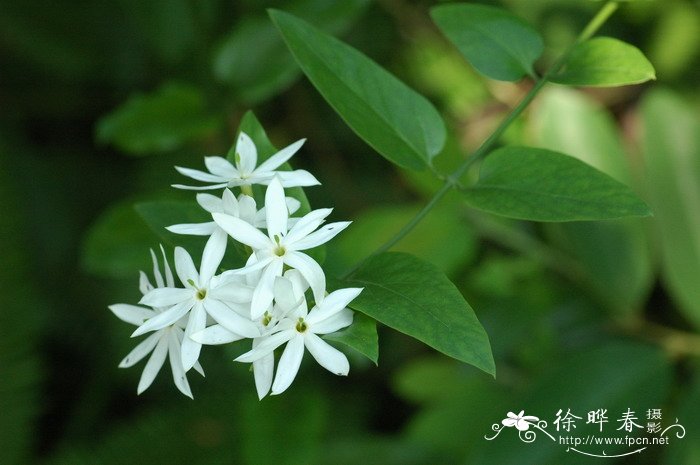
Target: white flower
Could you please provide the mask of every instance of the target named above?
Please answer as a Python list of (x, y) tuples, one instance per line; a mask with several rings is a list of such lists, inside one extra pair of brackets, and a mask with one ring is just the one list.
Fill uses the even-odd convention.
[[(332, 292), (308, 313), (305, 300), (276, 325), (275, 333), (265, 336), (253, 349), (234, 360), (242, 362), (255, 362), (271, 355), (276, 348), (286, 343), (286, 346), (279, 361), (271, 393), (275, 395), (283, 392), (290, 386), (297, 374), (306, 348), (319, 364), (334, 374), (344, 376), (349, 373), (349, 363), (345, 355), (321, 339), (318, 335), (331, 333), (350, 325), (353, 319), (353, 312), (345, 307), (361, 292), (363, 288), (347, 288)], [(293, 301), (296, 296), (286, 298)]]
[(228, 330), (246, 337), (258, 336), (259, 332), (255, 324), (235, 311), (230, 307), (250, 303), (252, 289), (238, 281), (214, 275), (222, 259), (227, 238), (223, 231), (216, 231), (207, 242), (203, 253), (200, 270), (197, 271), (189, 254), (181, 247), (175, 248), (175, 267), (178, 276), (185, 288), (166, 287), (151, 290), (141, 299), (140, 303), (153, 306), (171, 307), (165, 311), (149, 319), (136, 330), (132, 336), (139, 335), (171, 325), (190, 313), (182, 345), (182, 362), (186, 372), (197, 362), (202, 344), (191, 339), (190, 335), (205, 329), (207, 321), (207, 313), (214, 320)]
[(351, 222), (338, 222), (319, 227), (333, 209), (321, 209), (312, 211), (300, 219), (290, 228), (283, 187), (279, 179), (275, 178), (270, 183), (267, 189), (265, 199), (267, 235), (239, 218), (218, 213), (212, 214), (215, 221), (221, 228), (238, 241), (251, 247), (254, 251), (245, 267), (234, 272), (247, 273), (263, 269), (260, 280), (253, 293), (251, 308), (251, 318), (258, 319), (272, 302), (275, 277), (282, 275), (284, 265), (297, 269), (310, 285), (316, 301), (320, 302), (324, 297), (326, 281), (323, 271), (317, 262), (302, 251), (324, 244), (348, 226)]
[[(221, 198), (205, 193), (197, 194), (196, 199), (198, 204), (205, 210), (210, 213), (221, 213), (239, 218), (258, 228), (266, 228), (265, 207), (257, 211), (255, 200), (251, 197), (241, 193), (237, 199), (228, 188), (224, 190)], [(187, 223), (172, 225), (165, 228), (176, 234), (207, 236), (211, 235), (219, 228), (214, 221), (202, 223)], [(294, 213), (300, 208), (301, 204), (297, 199), (290, 197), (285, 198), (287, 206), (290, 215)]]
[(172, 185), (177, 188), (195, 190), (209, 190), (227, 187), (248, 186), (255, 184), (268, 185), (275, 175), (279, 176), (284, 187), (307, 186), (317, 185), (321, 183), (306, 170), (284, 171), (275, 171), (283, 164), (293, 156), (304, 143), (304, 138), (284, 148), (256, 167), (257, 163), (257, 150), (251, 138), (241, 131), (235, 149), (235, 166), (223, 157), (205, 157), (205, 164), (210, 173), (176, 166), (177, 171), (184, 175), (196, 180), (212, 184), (200, 186)]
[[(164, 364), (166, 356), (169, 355), (174, 383), (181, 392), (191, 398), (192, 394), (181, 359), (181, 347), (184, 334), (183, 329), (185, 325), (183, 319), (179, 319), (172, 324), (160, 329), (138, 344), (119, 364), (119, 368), (129, 368), (153, 352), (142, 373), (137, 389), (139, 395), (150, 386)], [(139, 326), (149, 319), (163, 312), (165, 308), (157, 307), (151, 309), (133, 305), (123, 304), (116, 304), (108, 307), (117, 317), (126, 322)], [(158, 268), (158, 264), (155, 254), (151, 249), (155, 281), (158, 288), (162, 288), (166, 286), (175, 287), (174, 279), (162, 246), (161, 247), (164, 263), (165, 281)], [(145, 273), (140, 272), (140, 290), (143, 295), (154, 289)], [(193, 367), (204, 376), (204, 372), (197, 362)]]
[(512, 412), (508, 412), (506, 419), (502, 420), (502, 424), (507, 427), (511, 427), (515, 426), (519, 431), (527, 431), (529, 428), (531, 422), (535, 422), (539, 421), (539, 418), (534, 416), (525, 416), (522, 409), (517, 415)]

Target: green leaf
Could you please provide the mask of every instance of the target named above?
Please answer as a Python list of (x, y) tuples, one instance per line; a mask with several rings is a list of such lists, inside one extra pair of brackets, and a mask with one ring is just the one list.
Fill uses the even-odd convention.
[[(249, 104), (260, 102), (278, 93), (293, 83), (301, 74), (299, 68), (290, 55), (275, 28), (266, 16), (247, 16), (240, 19), (218, 48), (213, 59), (213, 70), (217, 81), (230, 85), (236, 98)], [(368, 5), (368, 0), (348, 0), (341, 2), (328, 2), (324, 0), (302, 0), (285, 5), (287, 9), (301, 17), (307, 18), (326, 32), (337, 33), (344, 31)]]
[(544, 47), (542, 38), (531, 26), (516, 16), (502, 9), (490, 6), (466, 4), (450, 4), (436, 7), (431, 10), (431, 16), (441, 30), (479, 72), (489, 78), (506, 81), (516, 81), (527, 75), (535, 77), (533, 65), (543, 52)]
[(611, 87), (643, 83), (656, 78), (653, 66), (638, 48), (617, 39), (605, 37), (597, 37), (579, 44), (573, 49), (562, 69), (549, 79), (560, 84), (579, 86), (590, 86)]
[(298, 63), (309, 79), (333, 108), (358, 135), (384, 157), (402, 167), (412, 169), (423, 169), (442, 148), (446, 137), (444, 123), (432, 104), (357, 50), (322, 32), (304, 21), (284, 12), (271, 10), (270, 15)]
[(477, 183), (463, 191), (467, 201), (472, 207), (503, 216), (519, 219), (539, 221), (571, 221), (609, 219), (631, 216), (647, 216), (651, 214), (647, 206), (626, 186), (577, 159), (560, 153), (537, 148), (509, 146), (497, 150), (488, 155), (481, 167), (480, 177)]
[(378, 338), (376, 328), (376, 321), (361, 313), (356, 312), (351, 326), (343, 330), (323, 336), (324, 339), (339, 342), (357, 351), (368, 358), (378, 366)]
[[(582, 266), (592, 288), (612, 310), (621, 313), (639, 312), (652, 284), (653, 275), (646, 219), (630, 218), (616, 221), (592, 222), (579, 222), (547, 225), (545, 230), (551, 239), (575, 258)], [(618, 128), (611, 115), (591, 98), (580, 92), (564, 87), (554, 87), (542, 92), (530, 122), (537, 145), (551, 150), (564, 151), (600, 170), (623, 183), (631, 183), (632, 176)]]
[(452, 282), (435, 266), (408, 254), (388, 251), (370, 259), (352, 275), (347, 284), (364, 288), (363, 292), (350, 304), (351, 308), (361, 312), (394, 329), (417, 339), (445, 354), (463, 362), (471, 364), (490, 374), (495, 375), (495, 368), (488, 337), (472, 309)]
[(102, 143), (112, 143), (127, 153), (134, 155), (143, 155), (174, 150), (188, 142), (206, 137), (215, 132), (220, 125), (220, 120), (207, 111), (204, 95), (198, 88), (183, 84), (168, 83), (151, 94), (133, 96), (125, 103), (108, 115), (99, 120), (96, 131), (98, 141)]
[(666, 287), (684, 315), (700, 328), (700, 287), (697, 280), (700, 275), (700, 224), (698, 213), (700, 209), (700, 119), (697, 112), (678, 96), (667, 91), (657, 91), (647, 95), (642, 105), (643, 136), (642, 145), (650, 201), (658, 215), (655, 222), (662, 253), (662, 278)]
[[(677, 418), (679, 423), (684, 426), (686, 432), (696, 431), (700, 431), (700, 372), (696, 364), (694, 371), (692, 381), (685, 392), (680, 395), (675, 408), (675, 417), (666, 416), (668, 424), (673, 424), (672, 418)], [(666, 465), (694, 465), (700, 462), (700, 437), (696, 434), (691, 434), (680, 440), (672, 432), (678, 428), (669, 429), (670, 444), (663, 451), (663, 459), (659, 463)]]

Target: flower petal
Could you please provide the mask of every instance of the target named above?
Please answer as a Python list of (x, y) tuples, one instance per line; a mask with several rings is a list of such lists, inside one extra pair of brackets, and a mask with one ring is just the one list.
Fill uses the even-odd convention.
[(223, 212), (222, 204), (222, 200), (218, 197), (211, 194), (205, 193), (201, 193), (196, 195), (196, 199), (198, 204), (205, 210), (210, 213), (219, 212)]
[(279, 151), (266, 160), (257, 168), (256, 172), (263, 173), (274, 171), (291, 158), (301, 147), (305, 143), (306, 139), (300, 139)]
[(287, 344), (278, 363), (277, 372), (272, 387), (271, 395), (276, 395), (282, 393), (290, 386), (297, 374), (304, 354), (304, 337), (297, 332)]
[(201, 171), (188, 168), (185, 168), (176, 166), (175, 168), (179, 173), (183, 175), (199, 181), (206, 182), (222, 183), (227, 181), (227, 178), (215, 175)]
[(349, 372), (349, 363), (347, 357), (341, 352), (333, 347), (313, 333), (308, 332), (304, 334), (304, 344), (310, 353), (322, 367), (335, 374), (341, 376), (347, 376)]
[(235, 196), (230, 189), (225, 189), (222, 195), (222, 201), (223, 213), (231, 215), (235, 217), (240, 217), (240, 214), (238, 201)]
[(177, 334), (173, 331), (168, 331), (168, 347), (169, 357), (174, 384), (182, 393), (191, 398), (193, 397), (183, 366), (181, 358), (181, 344)]
[[(243, 304), (251, 302), (253, 292), (253, 288), (235, 279), (228, 279), (221, 281), (215, 287), (211, 286), (208, 295), (208, 296), (214, 299), (226, 302), (231, 302)], [(228, 275), (232, 277), (243, 278), (239, 275)]]
[(284, 258), (284, 263), (293, 268), (297, 269), (309, 284), (312, 290), (315, 299), (318, 303), (323, 300), (326, 288), (326, 279), (323, 271), (316, 261), (304, 253), (296, 251), (286, 252)]
[[(271, 353), (262, 358), (253, 362), (253, 370), (256, 389), (258, 396), (260, 400), (266, 396), (269, 391), (272, 384), (274, 367), (274, 354)], [(256, 344), (256, 340), (255, 339), (253, 343), (254, 348)]]
[(299, 306), (303, 298), (303, 293), (297, 297), (294, 292), (293, 284), (288, 278), (282, 277), (276, 277), (275, 279), (273, 291), (274, 295), (274, 300), (281, 310), (284, 315), (298, 306)]
[(186, 327), (181, 349), (183, 367), (186, 372), (190, 370), (197, 361), (200, 353), (202, 344), (199, 343), (191, 339), (190, 335), (203, 330), (206, 325), (206, 318), (207, 314), (204, 309), (201, 303), (194, 306)]
[(248, 363), (256, 361), (273, 352), (276, 348), (292, 339), (298, 332), (293, 328), (291, 328), (286, 330), (270, 335), (259, 338), (260, 342), (253, 348), (249, 351), (237, 357), (234, 361)]
[(276, 235), (280, 241), (283, 236), (287, 234), (287, 229), (288, 211), (283, 188), (278, 179), (274, 179), (269, 185), (266, 191), (265, 201), (266, 221), (268, 235), (272, 240)]
[(238, 218), (232, 216), (219, 213), (213, 213), (212, 215), (215, 221), (225, 232), (238, 241), (257, 250), (272, 247), (270, 240), (266, 235), (248, 223)]
[(209, 172), (218, 177), (227, 180), (239, 177), (239, 173), (231, 163), (222, 157), (216, 156), (204, 157), (204, 162)]
[(165, 283), (167, 287), (175, 287), (175, 284), (173, 274), (166, 256), (166, 253), (161, 243), (160, 248), (162, 254), (164, 265), (165, 279)]
[(285, 239), (285, 244), (292, 244), (302, 239), (308, 235), (324, 222), (326, 217), (331, 213), (333, 209), (327, 208), (325, 209), (319, 209), (311, 211), (300, 219), (298, 221), (289, 231)]
[(139, 271), (139, 289), (142, 295), (146, 295), (149, 291), (153, 289), (153, 287), (148, 279), (147, 275), (142, 271)]
[(237, 163), (236, 163), (240, 171), (240, 175), (248, 175), (254, 171), (257, 163), (257, 150), (253, 141), (246, 133), (242, 132), (240, 134), (235, 148)]
[(352, 324), (354, 316), (354, 314), (352, 310), (345, 308), (329, 317), (324, 319), (323, 320), (313, 324), (308, 321), (313, 315), (313, 309), (309, 314), (308, 318), (305, 320), (309, 323), (311, 331), (316, 334), (326, 334), (335, 332)]
[(223, 182), (225, 183), (220, 183), (211, 185), (203, 186), (190, 186), (179, 184), (173, 184), (170, 186), (178, 189), (200, 191), (203, 190), (211, 190), (228, 187), (227, 186), (232, 183)]
[(298, 199), (291, 197), (286, 197), (285, 200), (287, 207), (288, 210), (290, 215), (293, 214), (300, 209), (301, 205), (301, 203)]
[[(260, 225), (256, 220), (258, 216), (257, 206), (255, 200), (251, 197), (242, 193), (238, 198), (238, 203), (239, 213), (238, 217), (252, 225), (257, 228), (263, 227), (264, 229), (265, 225)], [(264, 224), (264, 214), (262, 217)]]
[(166, 337), (160, 337), (156, 346), (143, 371), (137, 389), (137, 393), (140, 394), (150, 386), (160, 370), (164, 362), (167, 355), (168, 342)]
[(363, 288), (343, 288), (335, 291), (331, 293), (318, 303), (316, 307), (312, 309), (307, 318), (308, 324), (316, 324), (334, 315), (342, 310), (362, 292)]
[(286, 171), (278, 171), (274, 173), (280, 178), (281, 185), (285, 188), (296, 187), (303, 187), (319, 185), (321, 184), (312, 174), (305, 170)]
[(128, 368), (136, 364), (152, 351), (157, 344), (162, 334), (157, 332), (152, 334), (138, 344), (119, 364), (119, 368)]
[(211, 221), (212, 222), (200, 223), (186, 223), (167, 226), (165, 229), (173, 233), (186, 235), (209, 236), (213, 234), (218, 228), (215, 222)]
[(178, 277), (185, 287), (192, 286), (187, 282), (191, 280), (195, 283), (199, 283), (199, 274), (189, 253), (183, 247), (175, 247), (175, 266)]
[(297, 241), (289, 245), (289, 246), (295, 250), (304, 250), (316, 247), (329, 241), (352, 223), (348, 221), (343, 222), (335, 222), (323, 226), (316, 231)]
[(243, 317), (219, 301), (211, 299), (206, 299), (203, 304), (206, 311), (215, 321), (226, 329), (237, 334), (250, 338), (259, 337), (260, 335), (257, 325), (250, 320)]
[(144, 324), (140, 326), (132, 333), (131, 337), (135, 337), (148, 332), (158, 330), (171, 325), (176, 322), (190, 311), (194, 303), (193, 299), (188, 299), (157, 315), (147, 320)]
[(193, 289), (173, 288), (166, 287), (168, 288), (156, 288), (150, 291), (142, 297), (139, 303), (153, 307), (168, 307), (182, 302), (188, 300), (193, 297)]
[(200, 270), (199, 285), (202, 287), (208, 287), (209, 282), (216, 272), (223, 258), (226, 249), (227, 239), (226, 232), (217, 227), (213, 235), (208, 239), (203, 252)]
[(108, 307), (118, 318), (125, 322), (133, 324), (137, 326), (143, 324), (145, 320), (151, 318), (156, 314), (153, 310), (138, 306), (126, 304), (115, 304)]
[(251, 303), (251, 319), (256, 320), (263, 315), (266, 310), (270, 307), (274, 297), (274, 282), (276, 277), (282, 275), (284, 262), (280, 259), (273, 259), (264, 270), (256, 287), (253, 293)]
[(154, 251), (151, 248), (150, 250), (153, 266), (153, 272), (155, 279), (156, 283), (156, 287), (161, 288), (165, 286), (163, 278), (160, 272), (157, 259)]
[(201, 331), (194, 333), (190, 336), (193, 340), (202, 344), (211, 345), (219, 345), (237, 341), (245, 338), (244, 337), (236, 333), (229, 331), (219, 324), (215, 324), (208, 327)]

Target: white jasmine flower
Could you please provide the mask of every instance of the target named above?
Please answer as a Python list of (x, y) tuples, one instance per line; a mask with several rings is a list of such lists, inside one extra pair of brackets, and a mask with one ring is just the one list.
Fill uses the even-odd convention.
[[(167, 355), (169, 357), (174, 383), (181, 392), (191, 398), (192, 394), (181, 359), (181, 347), (183, 339), (185, 326), (184, 319), (181, 318), (170, 325), (158, 330), (137, 345), (119, 364), (119, 368), (127, 368), (133, 366), (152, 352), (150, 357), (142, 373), (136, 392), (140, 394), (150, 386), (164, 364)], [(109, 305), (109, 309), (119, 318), (124, 321), (139, 326), (167, 309), (160, 307), (147, 308), (139, 306), (124, 304)], [(165, 281), (158, 268), (158, 264), (155, 254), (151, 249), (155, 281), (158, 288), (175, 286), (174, 279), (162, 246), (160, 247), (163, 255)], [(140, 272), (140, 290), (143, 295), (154, 289), (145, 273)], [(197, 362), (193, 367), (204, 376), (204, 372)]]
[(251, 318), (258, 319), (272, 302), (275, 277), (282, 275), (284, 265), (297, 269), (310, 285), (316, 301), (321, 301), (324, 297), (326, 281), (323, 271), (317, 262), (302, 251), (324, 244), (348, 226), (351, 222), (338, 222), (319, 227), (333, 209), (323, 209), (315, 210), (302, 217), (290, 228), (283, 187), (279, 178), (274, 178), (267, 188), (265, 200), (267, 235), (239, 218), (218, 213), (212, 214), (215, 221), (221, 228), (238, 241), (251, 247), (254, 251), (245, 267), (235, 272), (246, 273), (263, 269), (260, 280), (253, 293), (251, 308)]
[(255, 184), (268, 185), (275, 175), (279, 177), (284, 187), (307, 186), (317, 185), (321, 183), (306, 170), (283, 171), (276, 170), (294, 155), (304, 143), (304, 138), (284, 148), (256, 167), (257, 163), (257, 150), (253, 141), (247, 134), (241, 132), (237, 141), (235, 149), (235, 166), (223, 157), (205, 157), (205, 164), (209, 172), (205, 172), (188, 168), (176, 167), (177, 171), (186, 176), (196, 180), (212, 184), (200, 186), (172, 185), (177, 188), (195, 190), (208, 190), (228, 187), (243, 186), (249, 186)]
[[(203, 209), (210, 213), (221, 213), (239, 218), (258, 228), (266, 228), (265, 207), (257, 211), (255, 200), (251, 197), (241, 193), (237, 199), (228, 188), (224, 190), (221, 199), (211, 194), (201, 193), (196, 196), (197, 202)], [(208, 236), (212, 235), (219, 228), (213, 220), (209, 222), (201, 223), (178, 224), (165, 227), (168, 231), (178, 234)], [(285, 198), (287, 206), (290, 215), (295, 213), (300, 208), (301, 204), (297, 199), (290, 197)]]
[(207, 314), (214, 320), (228, 330), (246, 337), (254, 337), (259, 335), (259, 331), (253, 322), (232, 310), (231, 305), (250, 303), (252, 289), (240, 282), (214, 275), (222, 259), (227, 238), (223, 231), (216, 231), (207, 242), (204, 250), (199, 273), (189, 254), (181, 247), (175, 248), (175, 267), (178, 276), (185, 288), (168, 287), (153, 289), (142, 298), (140, 303), (153, 306), (169, 307), (167, 310), (149, 319), (134, 332), (134, 336), (157, 330), (173, 324), (189, 313), (182, 348), (182, 362), (186, 372), (197, 362), (201, 347), (201, 343), (195, 341), (189, 336), (206, 328)]
[(276, 348), (286, 343), (286, 346), (279, 361), (271, 392), (274, 395), (282, 393), (290, 386), (297, 374), (306, 348), (319, 364), (334, 374), (344, 376), (349, 373), (349, 363), (345, 355), (321, 339), (318, 335), (332, 333), (350, 325), (353, 319), (353, 312), (345, 307), (361, 292), (363, 288), (348, 288), (334, 291), (308, 313), (305, 300), (278, 323), (274, 333), (266, 336), (250, 351), (238, 357), (235, 361), (246, 362), (254, 362), (270, 356)]

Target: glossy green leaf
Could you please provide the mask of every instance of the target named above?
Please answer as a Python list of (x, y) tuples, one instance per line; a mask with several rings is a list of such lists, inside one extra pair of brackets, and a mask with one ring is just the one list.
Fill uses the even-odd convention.
[(339, 342), (355, 350), (368, 358), (378, 366), (378, 339), (375, 320), (359, 312), (355, 312), (352, 325), (347, 328), (340, 331), (323, 336), (324, 339)]
[(272, 10), (270, 15), (302, 70), (327, 101), (357, 134), (384, 157), (402, 167), (412, 169), (423, 169), (442, 148), (446, 137), (444, 123), (432, 104), (357, 50), (322, 32), (304, 21), (284, 12)]
[(542, 38), (536, 30), (516, 16), (505, 10), (491, 6), (468, 4), (448, 4), (431, 9), (432, 18), (445, 35), (450, 39), (473, 66), (481, 73), (489, 78), (507, 81), (517, 81), (526, 75), (535, 76), (533, 65), (543, 52), (544, 47)]
[(204, 96), (198, 88), (183, 84), (169, 83), (150, 94), (133, 96), (125, 103), (99, 121), (96, 130), (97, 138), (100, 143), (112, 143), (127, 153), (134, 155), (142, 155), (173, 150), (188, 142), (212, 135), (220, 125), (219, 119), (211, 115), (207, 110)]
[(495, 367), (488, 337), (472, 309), (452, 282), (434, 265), (406, 253), (388, 252), (371, 258), (349, 278), (347, 284), (364, 288), (363, 292), (350, 304), (351, 308), (361, 312), (394, 329), (417, 339), (439, 351), (456, 359), (473, 365), (490, 374), (495, 375)]
[[(300, 69), (290, 55), (274, 26), (267, 17), (249, 15), (241, 18), (219, 46), (213, 60), (213, 71), (217, 80), (230, 86), (236, 98), (250, 104), (262, 101), (278, 93), (293, 83), (301, 74)], [(368, 0), (348, 0), (340, 2), (328, 2), (324, 0), (302, 0), (286, 4), (286, 8), (291, 12), (309, 20), (325, 31), (334, 34), (344, 31), (366, 7)]]
[(590, 86), (611, 87), (642, 83), (656, 78), (654, 67), (638, 48), (617, 39), (606, 37), (597, 37), (581, 43), (574, 48), (560, 71), (550, 78), (551, 81), (562, 84), (578, 86)]
[[(652, 284), (653, 274), (646, 220), (633, 218), (613, 221), (593, 222), (580, 222), (546, 225), (547, 236), (577, 260), (584, 270), (591, 287), (617, 313), (639, 312)], [(552, 150), (564, 151), (624, 183), (631, 183), (632, 176), (618, 128), (610, 114), (583, 93), (564, 87), (553, 87), (543, 92), (540, 96), (529, 121), (536, 145)]]
[(476, 208), (506, 217), (538, 221), (568, 221), (610, 219), (631, 216), (649, 216), (650, 212), (647, 206), (626, 186), (577, 159), (560, 153), (538, 148), (509, 146), (493, 151), (482, 164), (479, 180), (476, 184), (463, 190), (467, 203)]
[(686, 317), (700, 328), (700, 286), (698, 282), (700, 270), (700, 120), (697, 113), (679, 97), (667, 91), (657, 91), (648, 95), (642, 106), (643, 135), (642, 148), (646, 169), (646, 177), (651, 203), (657, 216), (655, 223), (662, 251), (663, 279), (672, 297)]

